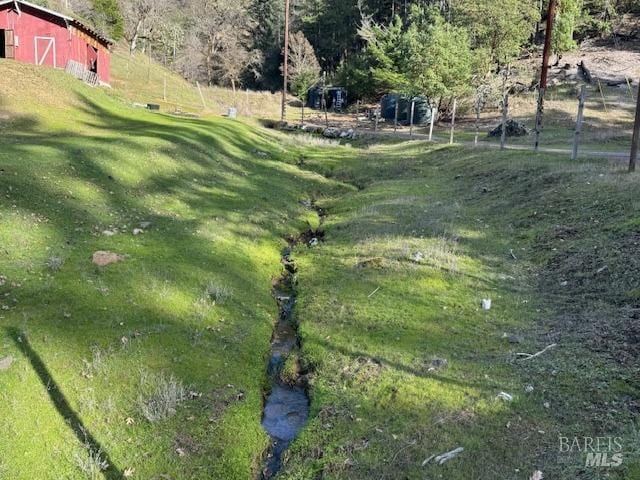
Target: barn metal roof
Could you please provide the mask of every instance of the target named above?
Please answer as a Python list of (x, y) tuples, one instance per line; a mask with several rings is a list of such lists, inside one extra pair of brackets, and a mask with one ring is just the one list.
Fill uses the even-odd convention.
[(67, 22), (86, 31), (92, 35), (108, 44), (113, 44), (113, 41), (108, 38), (87, 25), (81, 21), (42, 6), (21, 0), (0, 0), (0, 7), (9, 4), (15, 4), (18, 10), (20, 5), (23, 5), (28, 7), (48, 14), (66, 21)]

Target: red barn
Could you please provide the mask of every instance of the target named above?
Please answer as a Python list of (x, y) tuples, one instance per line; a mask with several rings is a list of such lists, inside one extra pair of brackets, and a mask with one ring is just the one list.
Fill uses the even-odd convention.
[(106, 38), (79, 21), (65, 15), (25, 1), (15, 0), (0, 0), (0, 58), (9, 58), (28, 63), (65, 69), (72, 61), (95, 73), (101, 82), (109, 84), (110, 74), (110, 50), (112, 43)]

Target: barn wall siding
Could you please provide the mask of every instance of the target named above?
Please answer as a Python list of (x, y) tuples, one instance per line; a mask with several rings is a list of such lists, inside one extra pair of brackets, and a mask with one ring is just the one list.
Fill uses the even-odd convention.
[(50, 67), (65, 68), (69, 60), (77, 61), (89, 67), (89, 58), (88, 49), (90, 44), (98, 49), (98, 75), (101, 81), (108, 83), (110, 79), (110, 52), (105, 46), (90, 35), (73, 26), (68, 26), (64, 20), (44, 12), (32, 11), (24, 6), (20, 15), (14, 9), (6, 7), (0, 7), (0, 29), (9, 29), (14, 31), (18, 45), (15, 49), (15, 59), (27, 63), (46, 65)]

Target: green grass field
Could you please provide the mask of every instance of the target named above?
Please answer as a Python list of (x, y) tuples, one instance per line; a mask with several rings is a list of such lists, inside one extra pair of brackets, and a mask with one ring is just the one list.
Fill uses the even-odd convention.
[[(3, 90), (0, 159), (1, 274), (0, 357), (12, 356), (15, 360), (9, 370), (0, 372), (0, 430), (0, 478), (86, 478), (88, 454), (82, 430), (97, 440), (115, 473), (134, 468), (136, 478), (250, 478), (268, 441), (260, 426), (262, 396), (272, 324), (278, 310), (270, 292), (272, 279), (280, 275), (280, 251), (286, 234), (307, 228), (316, 216), (298, 203), (316, 192), (334, 190), (336, 183), (284, 163), (287, 151), (264, 131), (223, 119), (187, 120), (131, 109), (113, 95), (81, 85), (58, 72), (5, 62), (1, 65), (3, 85), (18, 85), (23, 77), (29, 78), (27, 89)], [(173, 377), (187, 391), (174, 416), (154, 423), (145, 418), (143, 409)], [(92, 253), (106, 249), (126, 256), (125, 261), (102, 268), (91, 264)], [(141, 235), (131, 233), (144, 222), (152, 222)], [(223, 303), (211, 296), (225, 291)]]
[[(229, 107), (236, 106), (239, 115), (246, 117), (255, 116), (270, 118), (279, 118), (281, 93), (248, 91), (239, 89), (235, 93), (229, 88), (201, 85), (202, 98), (196, 86), (188, 82), (178, 75), (161, 66), (144, 54), (136, 53), (130, 55), (126, 46), (117, 45), (112, 56), (112, 77), (111, 82), (116, 96), (141, 104), (154, 103), (159, 105), (162, 111), (169, 112), (177, 111), (200, 114), (226, 114)], [(292, 120), (299, 118), (300, 108), (290, 105), (286, 117)]]
[[(285, 478), (382, 478), (529, 479), (537, 469), (550, 478), (638, 478), (637, 371), (633, 365), (637, 354), (638, 262), (628, 249), (637, 242), (637, 177), (621, 173), (620, 167), (597, 163), (569, 164), (562, 159), (519, 153), (490, 153), (457, 147), (436, 147), (417, 142), (370, 146), (354, 155), (348, 149), (329, 159), (326, 154), (310, 155), (304, 166), (358, 187), (358, 191), (320, 204), (328, 211), (326, 242), (318, 249), (300, 251), (300, 320), (307, 362), (314, 366), (313, 420), (294, 448)], [(626, 458), (620, 469), (587, 469), (584, 455), (559, 453), (559, 436), (622, 436)], [(466, 451), (442, 466), (422, 461), (460, 446)], [(559, 345), (536, 358), (524, 361), (517, 353), (535, 353), (552, 344)], [(483, 311), (479, 305), (486, 297), (493, 300), (492, 310)], [(497, 399), (501, 391), (513, 396), (512, 403)]]
[[(84, 87), (62, 73), (0, 61), (0, 276), (0, 479), (248, 479), (256, 477), (269, 441), (260, 424), (270, 340), (278, 309), (270, 289), (282, 271), (280, 256), (285, 236), (319, 225), (310, 200), (327, 212), (324, 240), (315, 247), (297, 246), (294, 251), (298, 297), (295, 313), (302, 341), (299, 364), (310, 380), (311, 420), (287, 453), (280, 479), (530, 479), (537, 469), (550, 479), (639, 479), (638, 376), (640, 289), (638, 177), (601, 161), (570, 164), (563, 159), (520, 152), (490, 152), (409, 142), (339, 144), (309, 136), (290, 136), (222, 118), (183, 119), (132, 108), (126, 94)], [(559, 437), (620, 437), (625, 461), (617, 468), (586, 468), (584, 454), (559, 452)], [(100, 268), (91, 262), (95, 251), (122, 254), (122, 261)], [(423, 461), (458, 447), (465, 450), (443, 465)], [(527, 361), (517, 353), (533, 353), (558, 345)], [(481, 299), (492, 299), (491, 310), (481, 310)]]

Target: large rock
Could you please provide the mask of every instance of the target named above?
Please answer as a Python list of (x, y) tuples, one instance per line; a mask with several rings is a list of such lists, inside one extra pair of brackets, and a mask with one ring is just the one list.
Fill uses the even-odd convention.
[(350, 128), (343, 129), (335, 127), (328, 127), (323, 131), (323, 136), (327, 138), (340, 139), (356, 139), (357, 135), (354, 129)]
[(12, 356), (6, 356), (8, 357), (1, 358), (0, 361), (0, 371), (8, 370), (11, 366), (14, 360)]
[(92, 260), (94, 264), (102, 267), (110, 264), (120, 262), (126, 258), (124, 256), (113, 252), (105, 251), (97, 251), (92, 255)]
[(324, 131), (324, 127), (316, 125), (310, 124), (305, 124), (300, 128), (304, 131), (313, 134), (323, 134)]
[(323, 135), (324, 137), (329, 138), (333, 138), (335, 139), (340, 138), (341, 131), (339, 128), (333, 127), (329, 127), (324, 130)]
[[(523, 124), (512, 119), (508, 119), (506, 123), (506, 136), (509, 137), (525, 136), (529, 134), (528, 130)], [(490, 137), (500, 137), (502, 134), (502, 124), (501, 124), (487, 134)]]

